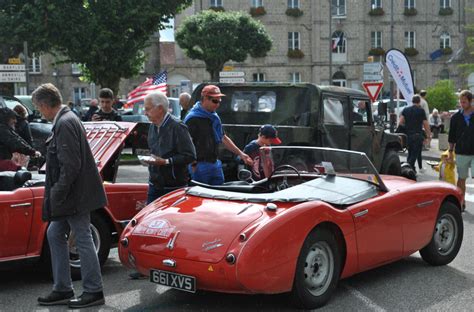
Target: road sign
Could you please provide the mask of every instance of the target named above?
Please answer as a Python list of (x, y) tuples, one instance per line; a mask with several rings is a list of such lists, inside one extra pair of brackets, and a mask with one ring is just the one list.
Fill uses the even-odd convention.
[(368, 62), (370, 63), (364, 63), (363, 68), (363, 80), (366, 81), (376, 81), (383, 80), (383, 67), (382, 63), (372, 63)]
[(21, 64), (21, 59), (19, 58), (9, 58), (8, 61), (9, 64)]
[(23, 64), (16, 65), (12, 64), (0, 64), (0, 71), (25, 71), (25, 65)]
[(226, 65), (228, 66), (225, 66), (223, 67), (223, 71), (233, 71), (234, 70), (234, 66)]
[(245, 75), (245, 73), (244, 72), (230, 71), (222, 71), (219, 73), (219, 77), (244, 77)]
[(0, 72), (0, 82), (26, 82), (26, 77), (25, 72)]
[(379, 95), (383, 85), (383, 82), (363, 82), (362, 85), (366, 91), (369, 97), (372, 102), (376, 101)]
[(228, 77), (230, 78), (224, 77), (226, 78), (221, 78), (220, 77), (219, 82), (224, 83), (243, 83), (245, 82), (245, 78), (243, 77)]

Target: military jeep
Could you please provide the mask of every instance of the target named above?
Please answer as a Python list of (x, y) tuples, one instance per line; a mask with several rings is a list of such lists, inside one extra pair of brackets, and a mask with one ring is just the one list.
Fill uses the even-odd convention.
[[(277, 126), (278, 134), (284, 145), (303, 146), (318, 146), (354, 150), (366, 153), (381, 174), (401, 175), (400, 161), (397, 152), (405, 148), (403, 138), (398, 135), (388, 133), (374, 122), (370, 100), (364, 92), (354, 89), (332, 86), (322, 86), (306, 83), (256, 83), (234, 84), (216, 83), (225, 95), (217, 111), (224, 125), (225, 132), (234, 142), (241, 149), (252, 140), (257, 138), (259, 127), (264, 124), (271, 124)], [(232, 154), (221, 146), (220, 157), (224, 165), (226, 180), (235, 178), (238, 162)], [(207, 84), (200, 84), (194, 91), (191, 98), (192, 104), (200, 99), (201, 90)], [(298, 163), (298, 155), (293, 155), (296, 167)]]

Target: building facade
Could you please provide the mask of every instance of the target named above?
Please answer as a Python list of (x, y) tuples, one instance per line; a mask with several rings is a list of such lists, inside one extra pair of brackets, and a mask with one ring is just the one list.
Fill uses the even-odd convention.
[[(375, 62), (383, 60), (383, 53), (392, 47), (407, 53), (413, 71), (415, 86), (419, 89), (425, 89), (441, 79), (451, 79), (457, 88), (466, 88), (468, 79), (459, 72), (458, 65), (462, 63), (463, 48), (465, 44), (465, 33), (466, 17), (464, 9), (470, 0), (368, 0), (363, 1), (349, 0), (202, 0), (195, 3), (175, 19), (176, 27), (188, 16), (210, 8), (220, 7), (226, 11), (257, 11), (251, 8), (263, 7), (265, 14), (254, 17), (263, 23), (273, 40), (273, 48), (265, 58), (248, 58), (244, 63), (227, 62), (233, 70), (245, 72), (246, 81), (297, 81), (321, 84), (334, 84), (359, 89), (363, 80), (363, 64), (369, 61), (369, 55)], [(210, 76), (205, 70), (203, 62), (190, 60), (176, 45), (176, 64), (169, 72), (176, 72), (194, 82), (207, 81)], [(388, 86), (389, 74), (386, 69), (383, 76), (385, 85)], [(393, 1), (393, 34), (391, 26), (392, 13), (390, 8)], [(391, 41), (393, 35), (393, 46)]]
[[(264, 24), (273, 41), (273, 47), (266, 57), (258, 58), (248, 57), (245, 62), (239, 63), (229, 61), (226, 65), (227, 69), (245, 72), (245, 81), (278, 81), (309, 82), (317, 84), (334, 84), (359, 89), (364, 78), (363, 66), (371, 55), (374, 62), (382, 61), (384, 52), (392, 47), (408, 53), (414, 76), (415, 87), (425, 89), (441, 79), (451, 79), (457, 88), (466, 88), (470, 80), (474, 81), (474, 73), (469, 76), (463, 75), (458, 67), (463, 61), (466, 39), (465, 26), (473, 21), (466, 21), (473, 16), (465, 13), (465, 8), (474, 6), (474, 0), (260, 0), (198, 0), (175, 18), (175, 30), (189, 16), (208, 9), (249, 12)], [(152, 44), (145, 52), (148, 58), (141, 75), (133, 79), (123, 79), (120, 85), (119, 97), (123, 97), (147, 77), (163, 69), (168, 70), (169, 96), (176, 96), (182, 91), (182, 81), (189, 81), (194, 85), (210, 79), (203, 61), (190, 60), (175, 42), (160, 43), (157, 36), (152, 38)], [(52, 82), (58, 85), (65, 99), (76, 102), (85, 97), (95, 97), (99, 87), (80, 80), (80, 71), (76, 64), (53, 65), (55, 60), (47, 54), (39, 57), (34, 56), (30, 65), (30, 90), (43, 82)], [(26, 94), (25, 86), (17, 83), (15, 94)], [(389, 71), (384, 69), (383, 78), (385, 86), (389, 85)], [(393, 29), (390, 23), (393, 17)], [(388, 86), (383, 91), (388, 93)]]

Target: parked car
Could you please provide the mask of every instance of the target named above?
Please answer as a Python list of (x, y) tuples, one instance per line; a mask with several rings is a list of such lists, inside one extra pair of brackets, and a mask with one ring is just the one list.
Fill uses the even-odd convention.
[[(431, 265), (446, 265), (456, 257), (463, 239), (463, 223), (461, 215), (461, 191), (453, 185), (441, 181), (415, 182), (399, 176), (380, 175), (364, 153), (344, 150), (312, 147), (287, 147), (261, 147), (260, 154), (263, 166), (270, 172), (265, 179), (255, 182), (246, 180), (252, 175), (248, 171), (241, 175), (242, 180), (215, 186), (198, 183), (194, 186), (176, 191), (162, 197), (146, 207), (135, 216), (122, 233), (119, 246), (119, 255), (122, 263), (149, 277), (151, 282), (194, 293), (197, 289), (229, 293), (258, 294), (272, 294), (290, 292), (294, 302), (299, 308), (312, 309), (322, 306), (330, 299), (340, 279), (401, 259), (419, 251), (423, 259)], [(293, 165), (293, 155), (300, 155), (299, 169)]]
[[(226, 133), (240, 149), (257, 137), (258, 131), (262, 124), (272, 124), (277, 127), (279, 137), (285, 145), (314, 146), (337, 148), (365, 152), (374, 165), (382, 173), (400, 175), (401, 170), (398, 152), (406, 147), (402, 135), (387, 133), (374, 122), (370, 100), (364, 92), (358, 90), (333, 86), (322, 86), (306, 83), (265, 83), (228, 84), (217, 83), (221, 91), (225, 95), (217, 111), (223, 123)], [(234, 180), (237, 174), (238, 163), (235, 159), (234, 155), (221, 146), (220, 155), (227, 180)], [(200, 99), (201, 90), (207, 84), (201, 84), (192, 93), (191, 104)], [(295, 155), (295, 164), (298, 161)], [(360, 110), (364, 110), (362, 115)]]
[[(115, 183), (118, 167), (118, 163), (124, 140), (133, 132), (135, 125), (130, 123), (98, 122), (96, 123), (84, 123), (90, 145), (99, 170), (104, 182), (104, 187), (107, 195), (108, 205), (92, 212), (91, 217), (91, 231), (101, 265), (107, 260), (110, 248), (114, 246), (123, 229), (131, 218), (146, 204), (148, 184), (124, 183)], [(49, 252), (46, 237), (48, 223), (41, 220), (45, 178), (44, 174), (37, 174), (25, 171), (18, 172), (0, 172), (0, 264), (10, 263), (16, 261), (36, 259), (41, 260), (48, 260)], [(74, 242), (74, 237), (69, 237), (70, 263), (73, 277), (77, 278), (80, 274), (80, 261)]]

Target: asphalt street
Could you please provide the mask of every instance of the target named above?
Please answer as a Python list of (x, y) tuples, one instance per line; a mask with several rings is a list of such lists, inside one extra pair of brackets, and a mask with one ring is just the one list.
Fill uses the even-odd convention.
[[(474, 246), (471, 242), (474, 238), (474, 182), (471, 178), (468, 182), (468, 199), (467, 210), (463, 215), (465, 228), (463, 245), (456, 259), (448, 266), (432, 267), (425, 263), (417, 253), (403, 260), (342, 280), (329, 304), (318, 311), (412, 311), (416, 310), (429, 311), (472, 311), (474, 303)], [(190, 294), (152, 284), (147, 280), (130, 280), (128, 276), (129, 271), (121, 266), (115, 248), (103, 269), (104, 289), (107, 305), (86, 309), (82, 311), (239, 311), (243, 310), (262, 311), (294, 311), (287, 295), (234, 295), (205, 292)], [(43, 274), (39, 274), (36, 265), (0, 272), (0, 311), (65, 311), (65, 306), (51, 307), (41, 307), (36, 304), (37, 296), (50, 292), (52, 284), (50, 278)], [(147, 176), (146, 168), (139, 166), (120, 166), (118, 181), (137, 182), (146, 182)], [(437, 180), (437, 173), (428, 168), (418, 176), (420, 181)], [(81, 293), (81, 282), (74, 282), (77, 295)]]

